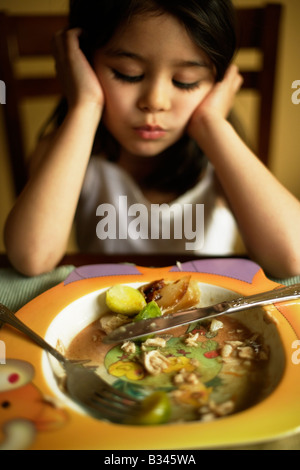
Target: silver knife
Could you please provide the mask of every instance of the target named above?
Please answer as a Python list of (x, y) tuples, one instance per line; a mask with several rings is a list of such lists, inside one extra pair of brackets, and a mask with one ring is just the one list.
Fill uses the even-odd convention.
[(129, 323), (115, 329), (102, 340), (106, 344), (122, 342), (128, 340), (133, 340), (145, 336), (165, 331), (172, 328), (193, 323), (197, 321), (220, 316), (226, 314), (230, 314), (269, 304), (282, 302), (300, 298), (300, 284), (294, 284), (294, 285), (280, 288), (245, 297), (240, 297), (234, 300), (222, 302), (211, 306), (200, 308), (194, 308), (183, 311), (180, 311), (170, 314)]

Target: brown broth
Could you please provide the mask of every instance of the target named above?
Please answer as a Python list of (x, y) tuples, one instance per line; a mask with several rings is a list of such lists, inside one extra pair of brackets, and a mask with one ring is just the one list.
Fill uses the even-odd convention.
[[(232, 318), (223, 316), (222, 319), (223, 327), (217, 331), (216, 335), (210, 338), (207, 334), (209, 327), (204, 328), (202, 324), (198, 323), (191, 331), (193, 334), (199, 332), (198, 338), (199, 344), (196, 348), (190, 348), (192, 353), (188, 352), (187, 355), (195, 352), (197, 348), (204, 348), (212, 342), (218, 342), (218, 347), (217, 351), (212, 351), (212, 358), (221, 363), (221, 369), (216, 376), (219, 382), (212, 394), (213, 399), (217, 402), (221, 403), (225, 396), (225, 402), (228, 397), (235, 402), (235, 412), (242, 410), (252, 405), (258, 401), (261, 395), (265, 379), (265, 372), (267, 361), (251, 360), (224, 360), (221, 356), (221, 351), (226, 342), (231, 341), (241, 341), (243, 343), (253, 337), (254, 332), (252, 332), (240, 322)], [(93, 365), (102, 367), (108, 354), (115, 346), (102, 344), (102, 338), (106, 335), (100, 328), (99, 320), (96, 320), (78, 333), (69, 346), (66, 352), (67, 357), (71, 359), (89, 359)], [(177, 337), (184, 345), (184, 340), (187, 335), (187, 327), (185, 326), (168, 331), (168, 337)], [(177, 412), (175, 420), (180, 418), (180, 413)], [(120, 351), (118, 358), (125, 354)], [(207, 356), (208, 360), (210, 352), (208, 350)], [(218, 358), (213, 356), (218, 353)], [(184, 413), (189, 416), (184, 409)]]

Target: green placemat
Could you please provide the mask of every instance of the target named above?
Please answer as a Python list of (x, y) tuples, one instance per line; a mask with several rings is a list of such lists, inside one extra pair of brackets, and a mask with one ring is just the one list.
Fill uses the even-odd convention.
[(283, 279), (278, 279), (270, 277), (269, 278), (269, 279), (280, 284), (286, 285), (288, 286), (293, 285), (299, 283), (300, 283), (300, 276), (296, 276), (294, 277)]
[(26, 277), (16, 271), (12, 268), (6, 268), (0, 269), (0, 302), (15, 312), (28, 302), (37, 296), (65, 280), (69, 273), (74, 270), (74, 266), (62, 266), (48, 273), (33, 277)]

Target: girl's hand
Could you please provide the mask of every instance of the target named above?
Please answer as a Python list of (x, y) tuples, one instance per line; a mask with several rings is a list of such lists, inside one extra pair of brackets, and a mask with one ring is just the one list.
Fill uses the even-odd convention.
[(230, 65), (226, 72), (222, 81), (215, 84), (193, 113), (188, 126), (188, 132), (193, 139), (199, 138), (199, 131), (203, 122), (207, 119), (212, 119), (218, 121), (218, 119), (226, 119), (232, 107), (235, 95), (239, 90), (242, 84), (243, 80), (242, 76), (239, 73), (237, 66), (233, 65)]
[(102, 109), (104, 105), (104, 95), (99, 81), (93, 69), (79, 46), (79, 38), (82, 31), (78, 28), (57, 33), (54, 39), (54, 51), (56, 62), (57, 73), (62, 85), (64, 93), (70, 107), (89, 103), (98, 106)]

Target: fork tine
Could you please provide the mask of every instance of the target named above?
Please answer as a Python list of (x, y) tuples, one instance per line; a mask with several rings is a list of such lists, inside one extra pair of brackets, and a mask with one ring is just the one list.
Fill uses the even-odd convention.
[(107, 419), (111, 421), (122, 423), (127, 419), (132, 417), (136, 410), (132, 406), (125, 408), (120, 409), (118, 406), (108, 406), (107, 403), (102, 403), (100, 397), (94, 397), (89, 401), (87, 405), (88, 405), (93, 415), (95, 413), (103, 419)]
[(117, 396), (113, 396), (109, 394), (105, 394), (97, 392), (95, 392), (95, 397), (97, 397), (97, 399), (103, 403), (107, 403), (108, 406), (112, 404), (116, 406), (124, 407), (133, 406), (137, 403), (135, 401), (131, 402), (130, 399), (124, 399)]
[(95, 384), (95, 393), (97, 393), (101, 394), (106, 393), (108, 397), (114, 396), (115, 398), (118, 397), (121, 399), (127, 400), (127, 401), (135, 403), (139, 403), (138, 399), (129, 395), (125, 392), (123, 392), (104, 380), (99, 376), (97, 374), (97, 380), (98, 382), (96, 386)]
[(112, 422), (121, 423), (133, 414), (129, 412), (125, 409), (107, 402), (101, 403), (98, 398), (94, 395), (95, 396), (84, 397), (80, 397), (72, 396), (73, 400), (83, 407), (88, 414), (94, 418), (102, 420), (104, 419), (108, 420)]
[(119, 397), (107, 396), (102, 395), (104, 394), (95, 393), (94, 397), (93, 398), (96, 402), (111, 407), (113, 407), (120, 410), (127, 411), (129, 408), (134, 409), (139, 407), (139, 403), (134, 401), (130, 402), (128, 399), (124, 400), (120, 400)]
[(128, 403), (138, 404), (139, 400), (135, 398), (130, 396), (124, 392), (121, 391), (108, 384), (105, 384), (103, 388), (103, 389), (100, 390), (95, 392), (96, 394), (101, 396), (104, 397), (104, 393), (108, 399), (113, 399), (117, 401), (124, 400)]

